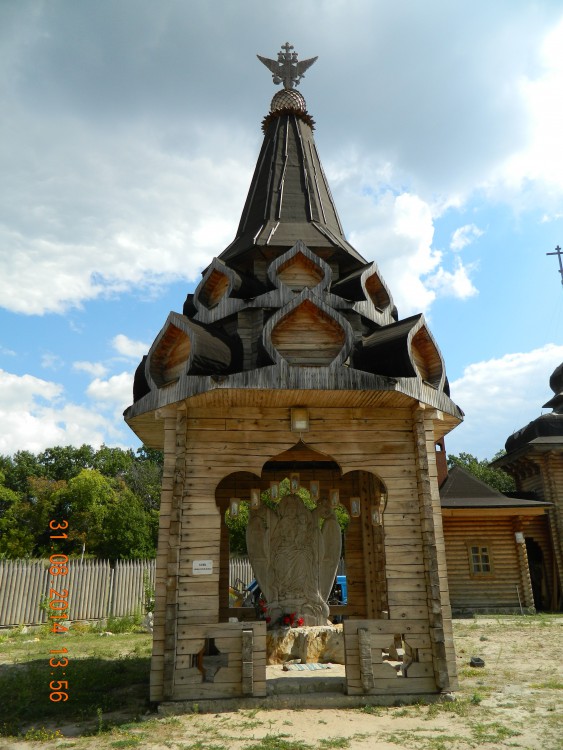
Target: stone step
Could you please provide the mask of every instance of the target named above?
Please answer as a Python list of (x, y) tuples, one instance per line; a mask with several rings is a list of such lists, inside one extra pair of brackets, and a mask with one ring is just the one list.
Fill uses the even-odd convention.
[(326, 675), (318, 676), (316, 673), (315, 676), (279, 677), (267, 680), (267, 687), (268, 695), (289, 695), (313, 693), (345, 693), (345, 678), (341, 676), (330, 676)]

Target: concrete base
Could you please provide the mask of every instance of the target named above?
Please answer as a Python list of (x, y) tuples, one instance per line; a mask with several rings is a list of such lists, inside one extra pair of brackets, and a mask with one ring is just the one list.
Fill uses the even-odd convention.
[(271, 710), (312, 708), (316, 709), (353, 708), (368, 706), (398, 706), (424, 703), (449, 702), (455, 700), (453, 693), (407, 694), (399, 696), (385, 695), (377, 695), (349, 696), (342, 693), (311, 693), (272, 695), (265, 698), (238, 698), (194, 701), (164, 702), (159, 704), (158, 713), (164, 716), (168, 716), (189, 713), (217, 713), (256, 709)]
[(393, 706), (453, 701), (456, 697), (451, 693), (405, 694), (400, 696), (386, 693), (366, 695), (346, 695), (345, 674), (345, 666), (334, 664), (328, 670), (304, 672), (284, 672), (281, 665), (267, 666), (267, 697), (241, 697), (209, 700), (165, 702), (159, 704), (158, 712), (165, 716), (186, 713), (216, 713), (258, 708), (266, 710), (301, 708), (352, 708), (370, 705), (377, 706)]

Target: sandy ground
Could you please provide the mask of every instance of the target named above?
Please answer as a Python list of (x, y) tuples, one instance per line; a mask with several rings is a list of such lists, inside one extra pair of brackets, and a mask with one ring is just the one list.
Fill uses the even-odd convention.
[[(66, 737), (40, 743), (47, 750), (75, 747), (80, 749), (134, 747), (156, 750), (319, 750), (325, 748), (347, 748), (357, 750), (462, 750), (473, 748), (520, 748), (528, 750), (561, 750), (563, 743), (562, 691), (563, 687), (563, 617), (531, 618), (456, 620), (454, 626), (460, 686), (456, 701), (427, 705), (342, 709), (324, 708), (312, 710), (244, 710), (218, 714), (195, 714), (165, 717), (146, 714), (141, 720), (92, 737), (71, 737), (84, 729), (70, 725), (59, 727)], [(33, 750), (39, 743), (7, 741), (0, 738), (0, 750)], [(308, 674), (302, 678), (310, 681), (318, 675), (336, 677), (343, 675), (343, 667)], [(485, 660), (485, 668), (477, 669), (469, 667), (470, 656), (478, 656)], [(282, 670), (275, 670), (268, 677), (283, 678)], [(302, 673), (286, 672), (291, 678)]]

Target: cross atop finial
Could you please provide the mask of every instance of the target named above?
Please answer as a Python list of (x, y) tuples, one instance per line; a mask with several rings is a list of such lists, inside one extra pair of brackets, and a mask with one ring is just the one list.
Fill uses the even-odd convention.
[(555, 252), (550, 253), (546, 253), (546, 255), (556, 255), (558, 256), (559, 264), (559, 272), (561, 275), (561, 282), (563, 286), (563, 251), (562, 251), (560, 246), (559, 245), (555, 248)]
[(314, 57), (299, 62), (297, 53), (291, 51), (294, 50), (294, 46), (286, 42), (278, 53), (278, 59), (274, 60), (257, 55), (258, 59), (272, 72), (273, 81), (275, 85), (282, 83), (285, 89), (291, 89), (299, 84), (305, 72), (318, 58)]

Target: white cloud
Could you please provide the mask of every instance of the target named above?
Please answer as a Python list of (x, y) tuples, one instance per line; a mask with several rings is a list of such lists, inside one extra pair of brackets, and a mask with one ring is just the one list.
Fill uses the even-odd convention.
[(2, 426), (0, 433), (0, 454), (11, 454), (18, 450), (27, 450), (37, 452), (56, 445), (73, 445), (78, 446), (84, 443), (98, 447), (103, 443), (118, 440), (121, 436), (115, 425), (114, 420), (108, 418), (98, 410), (89, 409), (72, 403), (65, 403), (62, 385), (28, 375), (18, 376), (0, 369), (0, 422)]
[(510, 353), (498, 358), (475, 363), (466, 367), (462, 376), (451, 383), (451, 394), (454, 401), (460, 405), (466, 415), (464, 423), (446, 438), (448, 450), (455, 453), (463, 450), (485, 458), (490, 458), (504, 446), (506, 439), (513, 433), (541, 414), (541, 406), (552, 396), (549, 384), (549, 378), (553, 370), (563, 359), (563, 345), (547, 344), (530, 352)]
[(74, 370), (84, 372), (92, 376), (101, 378), (107, 374), (107, 367), (102, 363), (97, 362), (81, 361), (75, 361), (72, 366)]
[(396, 194), (388, 189), (378, 192), (377, 168), (374, 168), (374, 182), (366, 164), (349, 159), (346, 168), (331, 164), (329, 178), (334, 178), (336, 202), (353, 229), (348, 235), (351, 243), (366, 259), (376, 261), (391, 291), (401, 317), (428, 310), (442, 288), (435, 283), (435, 289), (424, 280), (430, 274), (435, 274), (441, 266), (443, 254), (433, 247), (434, 229), (432, 207), (418, 195), (407, 192)]
[(133, 375), (128, 372), (123, 372), (107, 379), (95, 378), (89, 385), (87, 389), (87, 395), (96, 401), (119, 410), (121, 412), (132, 402), (133, 382)]
[(473, 269), (473, 265), (464, 266), (458, 258), (456, 263), (456, 267), (453, 272), (447, 271), (441, 267), (433, 274), (428, 277), (425, 282), (428, 287), (435, 290), (439, 296), (449, 296), (464, 300), (476, 295), (478, 291), (469, 277), (469, 272)]
[(237, 143), (237, 159), (231, 157), (226, 145), (231, 135), (226, 131), (219, 136), (224, 147), (217, 149), (209, 140), (204, 147), (209, 157), (200, 156), (195, 149), (188, 155), (169, 151), (145, 132), (139, 132), (133, 123), (127, 135), (116, 133), (111, 140), (88, 124), (46, 119), (39, 128), (20, 112), (21, 124), (13, 135), (20, 157), (14, 164), (10, 153), (3, 154), (4, 173), (3, 210), (10, 220), (0, 224), (0, 305), (13, 312), (27, 314), (62, 313), (89, 300), (138, 288), (150, 288), (175, 280), (195, 281), (203, 267), (233, 240), (254, 158), (244, 141)]
[(64, 366), (64, 362), (60, 356), (51, 352), (47, 352), (41, 355), (41, 365), (44, 369), (59, 370)]
[(146, 354), (151, 346), (143, 342), (133, 340), (122, 334), (118, 334), (113, 338), (112, 343), (113, 348), (120, 354), (126, 357), (138, 360), (145, 354)]
[(473, 242), (473, 240), (478, 238), (484, 234), (482, 230), (474, 224), (467, 224), (457, 229), (453, 232), (450, 244), (450, 249), (454, 250), (460, 250)]
[(491, 194), (501, 193), (504, 199), (516, 202), (519, 208), (540, 208), (544, 210), (544, 220), (560, 214), (560, 206), (563, 193), (563, 104), (561, 93), (563, 89), (563, 61), (561, 55), (563, 44), (563, 17), (545, 36), (540, 48), (541, 71), (534, 76), (527, 74), (520, 79), (521, 96), (526, 105), (529, 116), (528, 138), (524, 148), (514, 150), (493, 172), (487, 185)]

